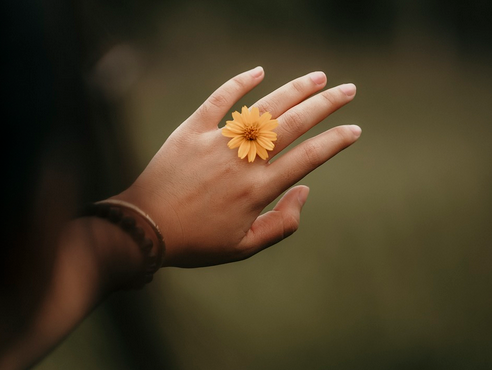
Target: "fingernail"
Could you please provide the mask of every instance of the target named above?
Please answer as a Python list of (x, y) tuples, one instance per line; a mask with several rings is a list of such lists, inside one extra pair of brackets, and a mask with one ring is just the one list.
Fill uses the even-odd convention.
[(306, 201), (310, 191), (309, 187), (305, 186), (300, 192), (299, 190), (298, 196), (298, 200), (302, 208)]
[(263, 75), (263, 68), (260, 66), (257, 67), (253, 69), (249, 72), (252, 77), (257, 78)]
[(320, 71), (316, 71), (318, 72), (313, 72), (309, 75), (311, 79), (315, 84), (320, 85), (324, 84), (326, 81), (326, 74)]
[(359, 138), (361, 134), (362, 131), (360, 127), (356, 125), (350, 125), (349, 127), (353, 133), (356, 137), (357, 138)]
[(339, 89), (346, 95), (350, 97), (354, 96), (356, 92), (356, 87), (354, 84), (350, 83), (348, 84), (344, 84), (339, 86)]

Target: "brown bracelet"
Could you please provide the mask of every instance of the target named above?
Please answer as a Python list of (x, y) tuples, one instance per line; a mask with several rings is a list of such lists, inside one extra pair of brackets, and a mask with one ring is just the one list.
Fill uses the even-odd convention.
[[(103, 218), (118, 226), (130, 235), (144, 255), (144, 267), (142, 272), (122, 289), (138, 289), (152, 281), (154, 273), (162, 266), (164, 257), (165, 245), (163, 237), (158, 226), (150, 217), (150, 216), (134, 205), (125, 201), (109, 199), (88, 205), (81, 213), (80, 216), (93, 216)], [(157, 243), (154, 243), (145, 233), (145, 227), (142, 227), (141, 220), (143, 220), (153, 231), (157, 239)]]

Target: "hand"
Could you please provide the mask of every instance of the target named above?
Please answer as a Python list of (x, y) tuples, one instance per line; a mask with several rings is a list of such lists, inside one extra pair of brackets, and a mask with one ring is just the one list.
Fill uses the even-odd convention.
[[(264, 72), (260, 66), (250, 71), (240, 74), (227, 82), (214, 92), (197, 111), (175, 130), (132, 186), (116, 197), (131, 202), (147, 212), (161, 228), (166, 244), (165, 266), (194, 267), (212, 265), (245, 259), (289, 236), (298, 228), (301, 209), (307, 198), (309, 190), (306, 186), (297, 186), (289, 190), (280, 200), (273, 210), (261, 215), (262, 210), (283, 192), (313, 170), (356, 141), (362, 132), (358, 126), (339, 126), (326, 131), (301, 143), (271, 163), (257, 157), (253, 163), (237, 157), (237, 149), (232, 150), (227, 147), (228, 138), (222, 135), (218, 125), (230, 118), (231, 108), (238, 100), (263, 80)], [(269, 152), (270, 159), (276, 156), (296, 139), (333, 112), (352, 100), (355, 95), (355, 86), (351, 84), (341, 85), (313, 95), (326, 85), (326, 76), (321, 72), (315, 72), (289, 82), (252, 105), (258, 107), (261, 113), (267, 111), (280, 122), (276, 130), (278, 137), (273, 151)]]

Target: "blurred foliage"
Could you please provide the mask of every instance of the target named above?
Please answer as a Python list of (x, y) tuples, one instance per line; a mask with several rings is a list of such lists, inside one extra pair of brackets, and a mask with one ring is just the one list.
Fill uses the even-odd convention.
[(492, 117), (490, 110), (492, 75), (491, 2), (478, 0), (465, 2), (360, 0), (351, 2), (306, 0), (198, 1), (149, 1), (84, 3), (86, 28), (96, 50), (108, 52), (94, 62), (94, 79), (107, 93), (129, 138), (128, 148), (134, 152), (134, 175), (138, 174), (166, 138), (218, 86), (233, 75), (257, 65), (265, 66), (265, 82), (237, 104), (250, 103), (295, 77), (314, 70), (326, 71), (330, 86), (351, 81), (359, 87), (356, 100), (305, 135), (311, 136), (337, 124), (357, 123), (364, 129), (360, 141), (302, 180), (312, 191), (303, 212), (300, 230), (290, 238), (248, 260), (239, 263), (196, 270), (165, 269), (159, 272), (151, 285), (138, 292), (116, 294), (93, 313), (58, 349), (35, 369), (269, 369), (492, 369), (492, 231), (492, 167)]

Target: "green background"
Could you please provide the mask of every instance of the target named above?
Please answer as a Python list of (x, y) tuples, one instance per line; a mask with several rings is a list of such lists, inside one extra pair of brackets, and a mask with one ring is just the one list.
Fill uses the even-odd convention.
[(266, 72), (263, 83), (236, 105), (250, 104), (290, 80), (317, 69), (328, 75), (328, 87), (351, 81), (359, 87), (355, 100), (310, 131), (306, 138), (340, 124), (359, 124), (364, 131), (358, 142), (301, 181), (312, 189), (297, 234), (244, 262), (192, 270), (167, 268), (157, 273), (154, 282), (139, 292), (117, 293), (105, 302), (34, 369), (177, 369), (492, 369), (492, 112), (492, 46), (490, 42), (492, 7), (488, 1), (468, 1), (467, 5), (441, 1), (331, 1), (271, 0), (243, 2), (198, 1), (85, 3), (86, 28), (105, 35), (101, 49), (106, 52), (94, 66), (90, 79), (105, 91), (127, 141), (126, 148), (132, 175), (136, 177), (167, 137), (184, 120), (221, 84), (236, 74), (261, 64)]

